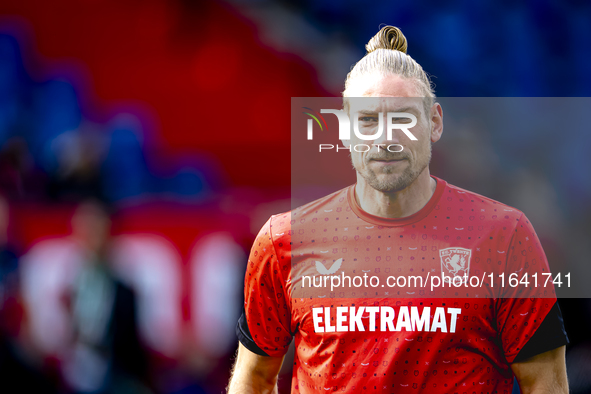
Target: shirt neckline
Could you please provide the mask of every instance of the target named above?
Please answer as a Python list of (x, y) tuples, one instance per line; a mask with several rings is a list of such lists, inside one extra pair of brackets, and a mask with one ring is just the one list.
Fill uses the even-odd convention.
[(427, 216), (435, 207), (439, 201), (448, 182), (434, 176), (430, 176), (436, 181), (436, 187), (435, 191), (425, 206), (415, 213), (409, 216), (400, 218), (386, 218), (370, 214), (362, 209), (357, 202), (355, 196), (355, 188), (356, 184), (351, 185), (347, 191), (347, 197), (349, 205), (354, 213), (363, 220), (372, 224), (391, 227), (402, 226), (417, 222)]

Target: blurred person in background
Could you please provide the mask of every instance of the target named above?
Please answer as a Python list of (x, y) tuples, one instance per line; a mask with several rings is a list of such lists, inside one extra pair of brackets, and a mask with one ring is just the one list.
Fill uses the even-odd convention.
[(136, 302), (134, 293), (115, 276), (110, 266), (110, 218), (106, 207), (96, 200), (86, 200), (78, 205), (71, 220), (72, 234), (68, 237), (44, 240), (36, 244), (23, 258), (23, 291), (26, 302), (32, 340), (43, 356), (58, 359), (61, 378), (67, 391), (77, 393), (117, 393), (122, 392), (147, 393), (147, 367), (145, 354), (138, 338), (136, 319)]

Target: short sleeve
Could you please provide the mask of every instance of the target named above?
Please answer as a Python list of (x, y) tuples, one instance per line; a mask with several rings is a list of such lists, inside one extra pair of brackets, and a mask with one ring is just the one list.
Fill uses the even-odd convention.
[[(550, 272), (545, 254), (538, 238), (529, 220), (522, 214), (517, 223), (507, 251), (507, 261), (504, 285), (501, 289), (502, 297), (497, 300), (497, 325), (503, 350), (507, 361), (512, 362), (540, 327), (556, 303), (556, 298), (553, 285), (545, 282)], [(538, 353), (534, 348), (533, 354), (539, 354), (552, 349), (540, 348)], [(513, 274), (514, 279), (509, 283), (509, 277)], [(532, 348), (527, 351), (532, 352)]]
[[(289, 272), (283, 269), (279, 265), (271, 231), (271, 218), (263, 227), (256, 238), (250, 253), (245, 277), (244, 310), (244, 315), (251, 341), (268, 355), (274, 357), (280, 357), (285, 355), (292, 340), (291, 325), (291, 312), (289, 304), (289, 297), (286, 290)], [(248, 343), (241, 339), (242, 343), (248, 348)]]

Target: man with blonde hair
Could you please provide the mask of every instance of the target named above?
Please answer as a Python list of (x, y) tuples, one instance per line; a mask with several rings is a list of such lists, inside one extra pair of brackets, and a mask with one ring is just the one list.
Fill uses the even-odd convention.
[[(360, 131), (342, 143), (348, 147), (360, 141), (372, 147), (368, 150), (350, 149), (358, 183), (289, 212), (272, 216), (257, 236), (250, 255), (245, 280), (245, 308), (237, 327), (239, 350), (228, 392), (233, 393), (276, 393), (277, 376), (290, 343), (295, 337), (295, 355), (292, 384), (292, 392), (342, 391), (347, 392), (486, 392), (511, 393), (515, 376), (523, 393), (568, 393), (564, 356), (567, 341), (553, 288), (510, 287), (499, 285), (469, 288), (474, 274), (496, 278), (510, 272), (526, 272), (541, 276), (549, 273), (547, 261), (535, 232), (526, 217), (516, 209), (452, 185), (429, 174), (431, 146), (442, 137), (443, 112), (435, 97), (429, 78), (418, 63), (406, 54), (407, 41), (399, 29), (386, 25), (366, 46), (368, 53), (352, 69), (345, 84), (344, 107)], [(392, 275), (428, 282), (430, 274), (445, 282), (429, 292), (422, 286), (393, 288)], [(331, 284), (334, 278), (350, 283), (337, 291), (320, 291), (315, 279)], [(396, 116), (399, 122), (415, 119), (406, 132), (401, 128), (383, 132)], [(322, 273), (309, 280), (312, 271)], [(403, 149), (389, 149), (393, 145)]]

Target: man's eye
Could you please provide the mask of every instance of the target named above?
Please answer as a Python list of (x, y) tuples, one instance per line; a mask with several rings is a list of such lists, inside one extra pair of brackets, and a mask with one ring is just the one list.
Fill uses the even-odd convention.
[(411, 119), (410, 118), (402, 117), (400, 118), (392, 118), (392, 123), (394, 124), (398, 124), (411, 123)]
[(377, 118), (373, 117), (361, 117), (360, 116), (359, 121), (364, 122), (376, 122), (377, 120)]

